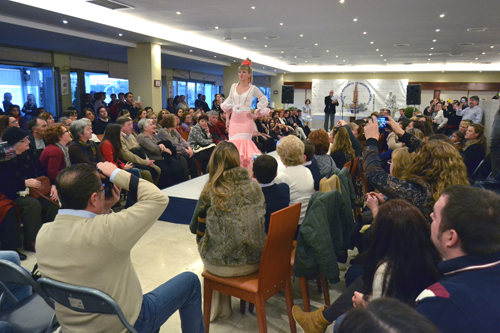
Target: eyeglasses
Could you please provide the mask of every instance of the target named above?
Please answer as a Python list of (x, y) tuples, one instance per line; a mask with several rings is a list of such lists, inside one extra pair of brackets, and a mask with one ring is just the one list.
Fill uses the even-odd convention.
[(9, 124), (14, 124), (18, 123), (18, 120), (14, 120), (14, 121), (9, 122)]

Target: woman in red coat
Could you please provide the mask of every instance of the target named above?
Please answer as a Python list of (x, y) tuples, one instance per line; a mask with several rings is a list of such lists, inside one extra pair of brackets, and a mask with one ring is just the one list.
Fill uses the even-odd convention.
[(47, 143), (46, 147), (43, 151), (40, 157), (40, 161), (52, 184), (54, 184), (57, 176), (64, 168), (71, 165), (67, 145), (71, 141), (71, 137), (70, 133), (63, 124), (57, 123), (47, 128), (44, 137)]

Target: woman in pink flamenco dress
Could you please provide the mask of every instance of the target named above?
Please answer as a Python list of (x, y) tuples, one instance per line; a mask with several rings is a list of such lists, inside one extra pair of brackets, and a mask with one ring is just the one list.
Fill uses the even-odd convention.
[[(256, 131), (255, 126), (254, 119), (260, 116), (266, 116), (270, 111), (268, 107), (268, 100), (258, 87), (252, 85), (252, 74), (251, 61), (247, 58), (239, 68), (239, 82), (232, 85), (230, 92), (227, 98), (221, 106), (226, 115), (229, 139), (238, 149), (240, 156), (240, 163), (242, 167), (247, 168), (250, 172), (252, 171), (253, 155), (261, 153), (252, 140), (252, 134)], [(257, 108), (253, 113), (251, 107), (254, 97), (258, 98)]]

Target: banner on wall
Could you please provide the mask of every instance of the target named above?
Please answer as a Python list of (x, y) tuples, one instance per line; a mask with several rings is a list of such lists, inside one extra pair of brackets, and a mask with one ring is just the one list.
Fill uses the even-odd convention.
[[(312, 82), (312, 94), (311, 103), (312, 113), (319, 115), (324, 114), (325, 98), (329, 93), (330, 89), (334, 91), (334, 96), (338, 98), (339, 103), (336, 114), (341, 115), (343, 110), (343, 116), (355, 116), (359, 118), (368, 116), (374, 111), (379, 111), (381, 108), (390, 106), (397, 109), (406, 107), (406, 88), (408, 84), (408, 80), (379, 80), (375, 79), (367, 80), (320, 80), (314, 79)], [(390, 92), (392, 93), (391, 99), (387, 98)]]

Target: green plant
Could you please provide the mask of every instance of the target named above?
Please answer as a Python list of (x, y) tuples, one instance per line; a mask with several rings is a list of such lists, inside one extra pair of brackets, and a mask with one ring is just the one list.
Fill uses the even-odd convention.
[(415, 112), (419, 110), (415, 107), (406, 107), (405, 110), (405, 114), (406, 118), (410, 119), (413, 115), (414, 111)]

